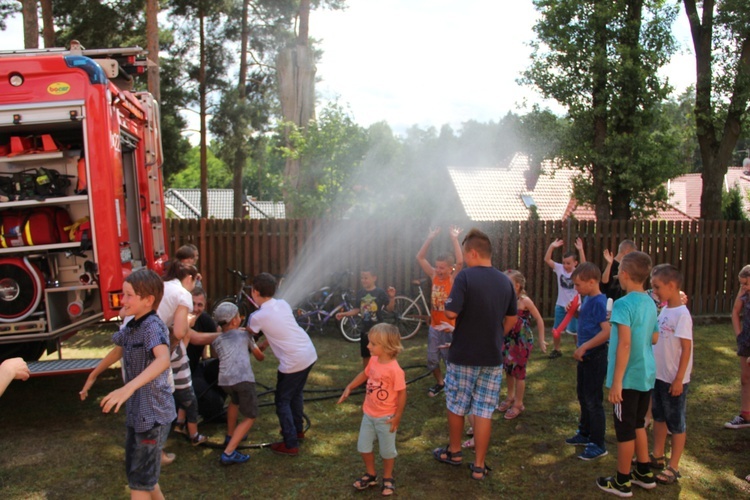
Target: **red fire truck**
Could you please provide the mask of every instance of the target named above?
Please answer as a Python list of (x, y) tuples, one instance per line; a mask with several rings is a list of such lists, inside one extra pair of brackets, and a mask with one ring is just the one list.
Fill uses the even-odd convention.
[(74, 42), (70, 48), (0, 52), (0, 360), (16, 356), (35, 361), (45, 352), (59, 351), (61, 342), (82, 328), (118, 316), (124, 277), (143, 266), (158, 270), (165, 257), (165, 227), (161, 165), (162, 161), (158, 105), (148, 92), (133, 92), (133, 76), (146, 70), (145, 52), (139, 48), (86, 50)]

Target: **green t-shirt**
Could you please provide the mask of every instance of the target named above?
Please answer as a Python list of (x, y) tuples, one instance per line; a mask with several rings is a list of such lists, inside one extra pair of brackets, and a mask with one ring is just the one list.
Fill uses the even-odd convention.
[(658, 331), (657, 310), (652, 298), (642, 292), (632, 292), (614, 302), (610, 321), (612, 325), (608, 354), (608, 362), (606, 386), (611, 388), (613, 380), (619, 339), (618, 330), (619, 325), (631, 327), (631, 346), (630, 355), (623, 378), (622, 388), (646, 392), (652, 390), (655, 384), (656, 368), (652, 345), (652, 334)]

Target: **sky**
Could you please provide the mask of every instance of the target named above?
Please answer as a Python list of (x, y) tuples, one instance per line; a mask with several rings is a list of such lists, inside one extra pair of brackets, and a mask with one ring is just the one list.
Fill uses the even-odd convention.
[[(465, 120), (496, 121), (509, 112), (526, 113), (535, 102), (560, 114), (564, 111), (553, 101), (544, 102), (532, 87), (519, 86), (517, 80), (530, 61), (530, 42), (534, 35), (532, 28), (537, 17), (532, 0), (497, 1), (481, 0), (347, 0), (348, 9), (341, 11), (312, 11), (310, 21), (310, 35), (320, 41), (323, 56), (317, 67), (319, 107), (332, 99), (348, 106), (356, 122), (366, 127), (375, 122), (387, 121), (395, 132), (402, 133), (412, 125), (438, 128), (447, 123), (458, 131)], [(685, 16), (681, 11), (673, 32), (681, 49), (664, 71), (677, 91), (683, 90), (695, 80), (695, 68), (689, 29)], [(9, 30), (0, 33), (0, 46), (4, 50), (22, 48), (22, 30), (20, 17), (9, 22)]]

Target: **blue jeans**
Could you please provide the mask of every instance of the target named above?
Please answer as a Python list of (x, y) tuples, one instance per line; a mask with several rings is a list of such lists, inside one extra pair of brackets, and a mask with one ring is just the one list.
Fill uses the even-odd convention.
[(287, 448), (296, 448), (300, 445), (296, 434), (302, 433), (304, 429), (303, 408), (304, 401), (303, 396), (303, 390), (314, 363), (307, 368), (298, 372), (286, 374), (281, 372), (277, 372), (277, 381), (275, 395), (276, 412), (282, 431), (283, 439)]
[(577, 395), (581, 410), (581, 415), (579, 423), (579, 433), (583, 436), (588, 437), (590, 442), (604, 448), (604, 444), (606, 421), (605, 411), (603, 405), (603, 385), (606, 377), (607, 367), (607, 344), (595, 348), (584, 356), (583, 361), (578, 363), (577, 370)]

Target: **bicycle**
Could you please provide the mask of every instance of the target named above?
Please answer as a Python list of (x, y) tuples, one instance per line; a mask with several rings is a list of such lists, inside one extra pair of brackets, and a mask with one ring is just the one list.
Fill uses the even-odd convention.
[(224, 297), (215, 303), (211, 311), (212, 315), (218, 306), (223, 303), (230, 303), (234, 304), (238, 307), (239, 313), (242, 319), (240, 326), (244, 328), (246, 325), (250, 315), (260, 307), (252, 300), (250, 293), (252, 286), (246, 283), (250, 276), (244, 274), (240, 271), (227, 268), (228, 272), (240, 278), (240, 286), (236, 294)]
[[(344, 311), (349, 311), (355, 307), (352, 303), (353, 292), (341, 284), (350, 273), (345, 271), (334, 275), (335, 291), (331, 294), (331, 287), (324, 287), (310, 294), (301, 306), (295, 307), (294, 314), (298, 324), (308, 333), (314, 325), (321, 334), (325, 326), (331, 319), (335, 319), (336, 313)], [(359, 318), (355, 317), (344, 317), (339, 324), (340, 332), (345, 339), (351, 342), (356, 342), (360, 340)]]
[(423, 323), (429, 324), (430, 318), (430, 307), (423, 290), (423, 285), (429, 280), (425, 279), (412, 281), (412, 287), (418, 288), (418, 294), (413, 298), (405, 296), (397, 296), (394, 300), (394, 309), (392, 314), (394, 318), (394, 323), (398, 328), (402, 340), (410, 339), (417, 334)]

